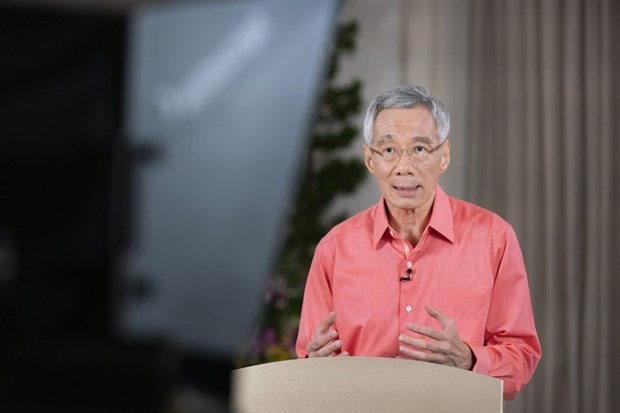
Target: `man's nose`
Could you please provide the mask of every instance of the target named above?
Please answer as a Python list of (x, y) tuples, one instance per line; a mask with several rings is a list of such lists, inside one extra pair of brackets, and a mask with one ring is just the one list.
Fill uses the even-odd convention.
[(410, 174), (414, 171), (415, 167), (415, 162), (412, 156), (410, 156), (407, 150), (403, 149), (401, 155), (397, 160), (396, 167), (396, 172), (402, 174)]

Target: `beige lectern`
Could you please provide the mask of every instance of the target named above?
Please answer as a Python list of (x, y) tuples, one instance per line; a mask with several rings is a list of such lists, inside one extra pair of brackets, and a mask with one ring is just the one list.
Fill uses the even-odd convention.
[(329, 413), (348, 412), (363, 413), (368, 412), (379, 413), (457, 413), (496, 413), (504, 411), (502, 395), (503, 382), (498, 379), (456, 368), (410, 360), (370, 357), (333, 357), (326, 358), (291, 360), (270, 363), (237, 369), (231, 373), (231, 407), (233, 413)]

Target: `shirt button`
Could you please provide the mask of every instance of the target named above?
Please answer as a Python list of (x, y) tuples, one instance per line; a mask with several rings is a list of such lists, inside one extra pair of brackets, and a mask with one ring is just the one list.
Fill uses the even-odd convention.
[(412, 308), (410, 305), (407, 305), (405, 308), (406, 311), (409, 312), (413, 309)]
[(412, 266), (412, 262), (408, 261), (406, 265), (407, 265), (407, 268), (411, 268)]

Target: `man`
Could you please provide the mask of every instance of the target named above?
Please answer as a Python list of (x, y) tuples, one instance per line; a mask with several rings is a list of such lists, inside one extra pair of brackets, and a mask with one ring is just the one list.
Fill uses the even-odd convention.
[(522, 254), (514, 231), (508, 223), (490, 211), (447, 195), (438, 184), (439, 177), (448, 167), (450, 160), (449, 115), (445, 107), (421, 86), (400, 86), (382, 93), (369, 105), (364, 122), (364, 157), (367, 168), (376, 179), (382, 194), (379, 203), (334, 227), (318, 244), (306, 284), (296, 349), (299, 357), (322, 357), (336, 355), (394, 357), (432, 362), (467, 369), (504, 380), (504, 398), (511, 399), (529, 381), (542, 354), (534, 323), (528, 284)]

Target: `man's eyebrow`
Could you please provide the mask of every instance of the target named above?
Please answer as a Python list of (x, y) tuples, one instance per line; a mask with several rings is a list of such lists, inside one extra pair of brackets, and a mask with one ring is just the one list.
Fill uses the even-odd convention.
[(380, 144), (384, 143), (387, 141), (393, 141), (394, 139), (395, 138), (391, 135), (390, 134), (386, 135), (383, 135), (378, 137), (377, 139), (377, 143)]
[(432, 144), (433, 140), (430, 138), (426, 136), (415, 136), (414, 139), (414, 141), (428, 144)]

